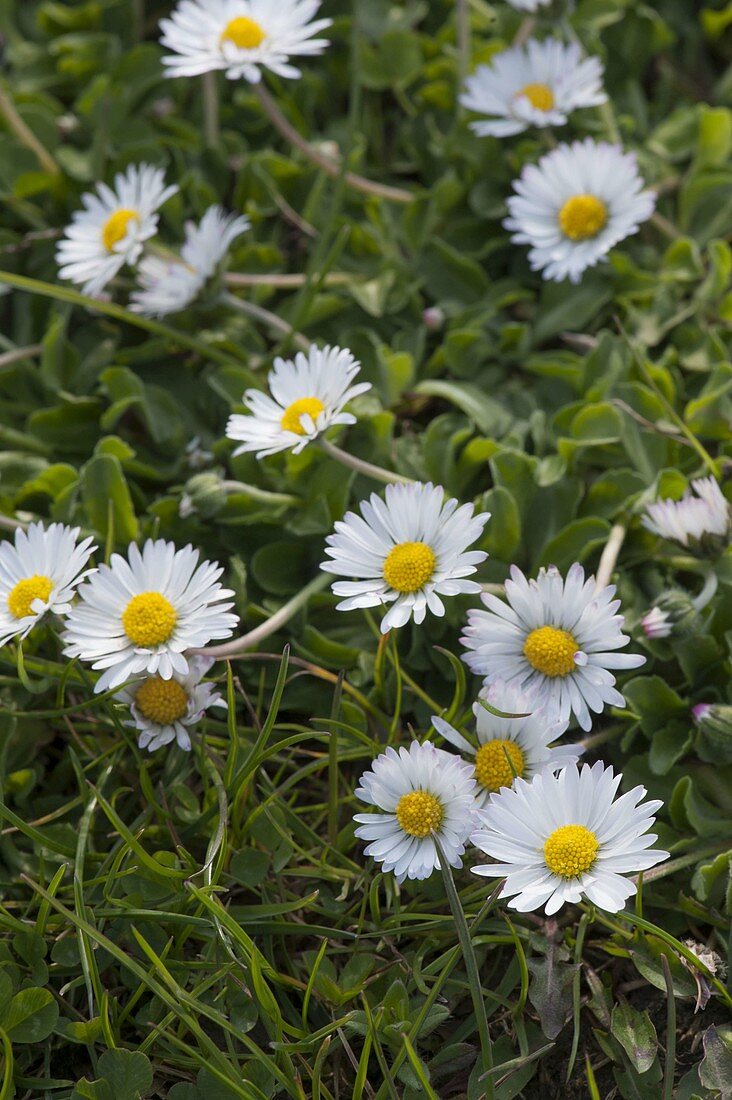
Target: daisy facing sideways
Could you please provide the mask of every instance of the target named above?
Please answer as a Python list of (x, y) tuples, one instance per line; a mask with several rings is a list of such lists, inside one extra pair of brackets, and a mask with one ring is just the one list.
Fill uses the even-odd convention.
[(515, 193), (507, 201), (510, 215), (503, 223), (512, 233), (512, 242), (530, 245), (529, 260), (532, 270), (541, 271), (546, 280), (579, 282), (584, 271), (596, 265), (618, 242), (634, 234), (655, 210), (655, 194), (645, 190), (633, 153), (624, 153), (621, 147), (588, 139), (560, 145), (542, 157), (537, 164), (528, 164), (513, 185)]
[(77, 585), (94, 570), (83, 570), (95, 548), (91, 536), (78, 543), (79, 529), (53, 522), (47, 529), (42, 523), (32, 523), (26, 531), (21, 528), (16, 529), (13, 543), (6, 541), (0, 542), (0, 646), (6, 644), (12, 637), (24, 638), (47, 612), (64, 615), (70, 611)]
[(131, 311), (153, 316), (162, 316), (180, 311), (193, 302), (216, 271), (234, 240), (250, 227), (249, 219), (227, 214), (218, 205), (208, 209), (199, 223), (187, 222), (185, 229), (185, 241), (179, 258), (168, 259), (152, 254), (145, 255), (139, 264), (138, 277), (140, 288), (131, 295)]
[(327, 346), (321, 350), (313, 343), (307, 355), (298, 352), (293, 361), (276, 358), (268, 379), (269, 395), (251, 388), (244, 393), (243, 402), (250, 411), (249, 415), (233, 414), (227, 423), (226, 436), (240, 443), (233, 455), (255, 451), (258, 459), (285, 450), (298, 453), (319, 435), (334, 425), (354, 424), (357, 418), (343, 409), (351, 400), (371, 389), (370, 383), (353, 383), (360, 370), (360, 364), (348, 349)]
[(499, 679), (524, 689), (537, 707), (565, 722), (573, 712), (583, 730), (591, 729), (591, 712), (600, 714), (607, 705), (625, 707), (624, 697), (614, 688), (615, 678), (609, 670), (637, 668), (645, 662), (645, 656), (614, 652), (626, 646), (631, 639), (622, 633), (623, 617), (617, 614), (621, 602), (613, 599), (614, 585), (596, 590), (594, 577), (585, 578), (584, 569), (577, 562), (570, 567), (565, 581), (554, 566), (540, 570), (537, 579), (528, 580), (516, 566), (511, 566), (511, 577), (504, 583), (507, 603), (486, 592), (481, 596), (486, 609), (471, 609), (461, 643), (469, 650), (462, 658), (472, 671), (492, 681)]
[(461, 867), (467, 839), (477, 824), (474, 796), (475, 785), (471, 766), (428, 743), (411, 742), (410, 750), (389, 748), (374, 760), (370, 771), (365, 772), (355, 793), (360, 800), (376, 808), (377, 812), (353, 815), (358, 825), (354, 835), (369, 842), (364, 853), (381, 863), (383, 871), (393, 871), (398, 883), (406, 879), (427, 879), (440, 864), (432, 834), (437, 835), (450, 867)]
[(418, 624), (424, 621), (427, 611), (443, 617), (445, 609), (441, 596), (481, 592), (480, 584), (466, 579), (487, 556), (485, 552), (467, 550), (481, 535), (490, 513), (476, 514), (472, 504), (459, 505), (455, 498), (445, 499), (443, 488), (430, 484), (412, 483), (387, 486), (384, 500), (375, 493), (360, 505), (361, 516), (349, 511), (335, 526), (335, 533), (328, 536), (326, 552), (330, 559), (320, 565), (323, 571), (352, 579), (334, 582), (332, 592), (345, 598), (336, 606), (340, 611), (390, 605), (380, 624), (382, 633), (404, 625), (411, 617)]
[(177, 551), (174, 544), (163, 540), (147, 540), (141, 552), (135, 544), (130, 545), (127, 559), (116, 553), (79, 589), (79, 599), (68, 616), (63, 637), (67, 656), (91, 662), (92, 668), (105, 670), (95, 686), (95, 693), (117, 687), (133, 677), (145, 673), (169, 680), (175, 675), (186, 677), (190, 673), (186, 650), (205, 646), (212, 640), (229, 638), (238, 622), (237, 615), (230, 613), (232, 591), (222, 587), (218, 580), (224, 570), (218, 564), (207, 561), (199, 564), (199, 551), (189, 545)]
[(139, 731), (139, 747), (151, 752), (174, 741), (186, 752), (191, 749), (190, 728), (198, 723), (209, 707), (226, 707), (226, 703), (218, 693), (214, 684), (201, 682), (214, 663), (212, 658), (195, 656), (189, 659), (189, 672), (185, 675), (174, 675), (169, 679), (163, 679), (157, 674), (139, 678), (117, 693), (115, 698), (129, 706), (132, 719), (124, 724)]
[(298, 78), (301, 72), (288, 61), (293, 56), (313, 56), (321, 53), (329, 44), (327, 40), (314, 37), (332, 24), (330, 19), (313, 20), (320, 7), (321, 0), (210, 0), (181, 0), (171, 17), (160, 21), (161, 45), (173, 52), (162, 59), (169, 77), (188, 77), (222, 69), (230, 80), (243, 78), (252, 83), (260, 82), (262, 69), (268, 69), (282, 78)]
[(732, 511), (717, 481), (712, 477), (691, 481), (692, 493), (686, 493), (680, 501), (665, 499), (648, 505), (642, 522), (647, 529), (663, 538), (675, 541), (685, 548), (699, 548), (703, 551), (720, 552), (728, 545), (732, 528)]
[(636, 892), (636, 884), (623, 876), (647, 870), (668, 858), (669, 852), (650, 848), (659, 838), (649, 831), (662, 801), (642, 802), (647, 792), (641, 785), (616, 799), (622, 775), (614, 775), (612, 768), (598, 762), (591, 767), (571, 765), (555, 775), (545, 771), (528, 783), (519, 779), (513, 787), (492, 795), (487, 806), (479, 812), (481, 827), (470, 837), (473, 844), (497, 862), (471, 868), (479, 876), (506, 879), (500, 897), (509, 898), (508, 906), (524, 913), (543, 907), (547, 916), (557, 913), (565, 903), (577, 903), (584, 897), (607, 912), (618, 912)]
[(463, 106), (489, 118), (469, 124), (470, 128), (480, 136), (506, 137), (520, 133), (532, 126), (541, 127), (564, 125), (572, 110), (599, 105), (607, 100), (602, 88), (603, 67), (598, 57), (584, 58), (578, 45), (551, 39), (542, 42), (532, 39), (523, 46), (511, 48), (494, 56), (489, 64), (479, 66), (466, 82), (466, 89), (460, 100)]
[[(575, 764), (584, 750), (578, 745), (552, 746), (553, 742), (566, 730), (567, 722), (549, 718), (540, 710), (536, 710), (528, 697), (515, 687), (497, 683), (483, 690), (473, 708), (476, 719), (475, 737), (469, 740), (443, 719), (433, 715), (432, 723), (437, 732), (471, 760), (477, 785), (476, 801), (479, 806), (486, 805), (491, 793), (512, 785), (516, 778), (531, 780), (535, 774), (545, 769), (556, 771), (570, 764)], [(523, 717), (501, 717), (486, 709), (481, 700), (487, 702), (496, 710)]]
[(125, 265), (134, 265), (140, 257), (144, 243), (157, 233), (159, 208), (179, 190), (176, 185), (166, 186), (163, 170), (145, 164), (129, 166), (125, 172), (116, 174), (113, 189), (103, 183), (97, 183), (96, 192), (82, 195), (83, 209), (74, 213), (56, 252), (60, 277), (81, 285), (83, 294), (97, 296)]

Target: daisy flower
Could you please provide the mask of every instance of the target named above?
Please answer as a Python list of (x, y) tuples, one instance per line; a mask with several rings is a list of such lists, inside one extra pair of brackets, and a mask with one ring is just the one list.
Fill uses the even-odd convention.
[(209, 279), (213, 276), (234, 240), (250, 227), (249, 218), (226, 214), (220, 206), (211, 206), (198, 224), (189, 221), (185, 228), (185, 242), (181, 250), (180, 259), (167, 259), (151, 254), (144, 257), (139, 265), (138, 276), (140, 288), (131, 295), (130, 310), (152, 316), (162, 316), (180, 311), (188, 306), (199, 294)]
[[(474, 741), (469, 740), (442, 718), (433, 715), (432, 724), (439, 734), (471, 759), (477, 784), (476, 801), (479, 806), (485, 805), (491, 793), (512, 785), (516, 778), (530, 779), (545, 768), (556, 771), (570, 764), (575, 764), (584, 750), (579, 745), (551, 746), (554, 741), (566, 731), (567, 722), (547, 717), (542, 710), (536, 710), (529, 697), (513, 686), (497, 683), (481, 692), (473, 708), (476, 719), (476, 732)], [(486, 709), (480, 700), (484, 700), (497, 710), (522, 717), (501, 717)]]
[(692, 493), (687, 493), (679, 502), (669, 499), (661, 500), (647, 506), (642, 522), (647, 529), (663, 538), (677, 542), (684, 547), (717, 553), (728, 544), (732, 527), (732, 522), (730, 506), (716, 480), (712, 477), (691, 481)]
[(575, 562), (564, 581), (556, 567), (542, 568), (536, 580), (528, 580), (516, 566), (511, 566), (511, 576), (505, 585), (507, 603), (486, 592), (481, 597), (487, 610), (471, 609), (461, 643), (470, 651), (462, 657), (472, 671), (492, 681), (499, 679), (524, 689), (531, 697), (535, 706), (565, 722), (573, 712), (583, 730), (591, 729), (591, 711), (600, 714), (607, 705), (625, 707), (625, 698), (614, 688), (615, 679), (609, 670), (637, 668), (645, 662), (645, 656), (613, 652), (626, 646), (631, 639), (622, 633), (623, 617), (617, 614), (621, 602), (613, 599), (615, 585), (596, 590), (594, 577), (585, 578), (584, 569)]
[(185, 677), (189, 672), (188, 649), (206, 646), (211, 640), (229, 638), (238, 622), (237, 615), (230, 613), (232, 602), (220, 602), (235, 594), (217, 582), (224, 569), (208, 561), (199, 564), (199, 551), (189, 545), (178, 551), (171, 542), (147, 540), (141, 552), (135, 544), (130, 545), (127, 560), (116, 553), (79, 589), (79, 600), (68, 616), (64, 636), (66, 656), (91, 662), (92, 668), (105, 670), (95, 686), (95, 693), (116, 687), (144, 672), (169, 681), (175, 674)]
[(313, 37), (331, 25), (331, 19), (312, 20), (320, 8), (320, 0), (236, 0), (181, 0), (169, 19), (160, 20), (161, 44), (173, 52), (162, 59), (169, 77), (187, 77), (222, 69), (230, 80), (243, 78), (252, 83), (259, 83), (263, 67), (284, 78), (298, 78), (301, 71), (288, 62), (291, 56), (311, 56), (319, 54), (329, 45), (327, 40)]
[(355, 793), (359, 799), (381, 811), (353, 815), (359, 826), (355, 831), (356, 836), (369, 842), (364, 853), (383, 864), (383, 871), (393, 871), (398, 883), (408, 879), (427, 879), (441, 863), (432, 836), (437, 835), (450, 866), (460, 868), (467, 839), (477, 824), (474, 796), (475, 783), (470, 765), (428, 743), (411, 742), (410, 750), (389, 748), (373, 762), (371, 770), (365, 772)]
[(459, 100), (465, 107), (477, 113), (489, 116), (488, 120), (470, 123), (471, 129), (480, 136), (506, 137), (520, 133), (532, 126), (543, 127), (565, 124), (573, 109), (595, 106), (607, 101), (602, 86), (603, 67), (598, 57), (583, 58), (581, 48), (573, 43), (567, 45), (553, 38), (542, 42), (532, 39), (523, 46), (511, 48), (495, 56), (488, 65), (480, 65), (466, 83), (466, 90)]
[(80, 529), (53, 522), (47, 529), (41, 522), (30, 524), (27, 530), (16, 528), (13, 544), (8, 541), (0, 542), (0, 647), (14, 637), (24, 638), (47, 612), (66, 615), (70, 610), (76, 587), (94, 569), (83, 570), (95, 548), (91, 536), (77, 543)]
[(475, 514), (473, 504), (459, 505), (456, 499), (445, 499), (442, 487), (419, 483), (387, 485), (384, 501), (375, 493), (360, 505), (361, 516), (349, 511), (335, 526), (335, 533), (327, 537), (326, 553), (332, 560), (321, 563), (321, 570), (354, 579), (336, 582), (331, 586), (334, 595), (346, 597), (336, 607), (341, 610), (391, 605), (381, 621), (381, 632), (402, 626), (413, 617), (416, 624), (423, 622), (428, 610), (440, 617), (446, 613), (440, 596), (481, 592), (480, 584), (466, 579), (487, 556), (485, 552), (467, 550), (481, 535), (490, 513)]
[(355, 423), (357, 418), (343, 410), (347, 403), (372, 388), (370, 383), (352, 384), (360, 369), (360, 364), (348, 349), (327, 346), (321, 350), (313, 343), (307, 355), (299, 351), (293, 361), (277, 358), (267, 380), (271, 396), (254, 389), (245, 391), (243, 401), (252, 415), (233, 414), (229, 419), (226, 430), (227, 437), (240, 442), (233, 455), (256, 450), (258, 459), (287, 449), (297, 454), (319, 435), (334, 425)]
[(655, 194), (644, 190), (634, 153), (626, 153), (618, 146), (587, 139), (570, 144), (562, 144), (542, 157), (536, 165), (527, 165), (514, 185), (515, 194), (507, 200), (510, 216), (503, 222), (506, 228), (513, 231), (512, 241), (530, 246), (529, 259), (532, 270), (541, 270), (546, 280), (579, 282), (585, 269), (596, 265), (620, 241), (633, 234), (654, 213)]
[(176, 740), (180, 748), (187, 751), (191, 748), (189, 729), (198, 723), (209, 707), (226, 707), (226, 703), (217, 692), (214, 684), (201, 682), (214, 663), (212, 658), (196, 656), (189, 659), (189, 669), (186, 675), (174, 675), (166, 680), (155, 674), (136, 679), (115, 695), (116, 699), (128, 705), (133, 719), (124, 724), (139, 731), (139, 748), (153, 751)]
[(74, 213), (56, 252), (60, 277), (82, 285), (82, 294), (97, 296), (126, 264), (135, 264), (141, 254), (144, 242), (156, 234), (158, 223), (157, 211), (179, 188), (174, 185), (165, 187), (164, 172), (147, 164), (129, 166), (125, 173), (116, 174), (113, 189), (101, 182), (96, 185), (96, 194), (87, 193), (82, 196), (83, 209)]
[(470, 839), (479, 849), (499, 862), (472, 867), (474, 873), (488, 878), (506, 878), (500, 897), (510, 898), (509, 907), (525, 913), (543, 907), (548, 916), (555, 914), (566, 902), (577, 903), (584, 897), (605, 911), (618, 913), (636, 892), (636, 884), (622, 876), (646, 870), (668, 858), (669, 852), (651, 848), (658, 838), (648, 831), (662, 802), (654, 800), (641, 804), (647, 793), (642, 785), (615, 799), (623, 775), (614, 775), (612, 768), (598, 762), (592, 766), (569, 766), (556, 775), (544, 771), (529, 783), (519, 778), (513, 787), (492, 795), (486, 808), (480, 811), (481, 826)]

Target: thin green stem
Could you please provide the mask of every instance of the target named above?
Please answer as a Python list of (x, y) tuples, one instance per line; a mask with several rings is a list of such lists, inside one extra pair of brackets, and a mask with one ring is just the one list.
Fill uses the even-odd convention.
[(479, 972), (470, 932), (454, 881), (451, 869), (438, 836), (433, 833), (433, 839), (438, 855), (446, 893), (455, 924), (467, 974), (480, 1041), (484, 1078), (484, 1100), (495, 1100), (495, 1091), (491, 1071), (493, 1067), (493, 1053)]
[[(706, 981), (713, 985), (728, 1007), (732, 1008), (732, 996), (723, 984), (704, 965), (692, 951), (681, 942), (658, 926), (634, 913), (625, 910), (616, 914), (618, 920), (626, 920), (631, 924), (659, 938), (681, 956), (703, 975)], [(630, 935), (623, 927), (600, 912), (595, 910), (595, 920), (611, 930), (626, 935)]]
[[(115, 319), (156, 335), (163, 337), (172, 343), (196, 352), (204, 358), (221, 365), (230, 366), (235, 365), (240, 371), (247, 368), (242, 361), (186, 333), (181, 332), (165, 324), (131, 312), (118, 305), (85, 296), (70, 288), (37, 280), (5, 271), (0, 271), (0, 283), (37, 295), (78, 306)], [(256, 376), (251, 374), (252, 382), (256, 384)]]
[(265, 308), (229, 293), (224, 293), (221, 298), (224, 303), (253, 319), (263, 323), (279, 335), (285, 335), (290, 338), (301, 351), (308, 353), (313, 342), (296, 330), (287, 322)]
[(639, 370), (647, 384), (649, 385), (661, 402), (665, 410), (691, 445), (695, 449), (706, 466), (715, 478), (719, 479), (719, 472), (718, 465), (687, 425), (655, 381), (646, 363), (645, 358), (642, 352), (617, 320), (618, 329), (631, 351)]
[(290, 124), (264, 86), (260, 81), (254, 88), (266, 115), (283, 137), (302, 153), (309, 160), (332, 178), (338, 178), (342, 175), (346, 183), (353, 189), (369, 195), (400, 203), (411, 203), (415, 197), (411, 192), (395, 187), (374, 182), (350, 171), (343, 172), (342, 164), (319, 151), (312, 145)]
[(38, 344), (25, 347), (11, 349), (1, 354), (0, 355), (0, 369), (10, 366), (18, 362), (38, 357), (43, 350), (42, 345)]
[(352, 455), (322, 437), (319, 441), (321, 447), (328, 455), (347, 467), (374, 480), (389, 484), (414, 484), (414, 479), (390, 471)]
[(663, 1100), (673, 1100), (673, 1096), (676, 1056), (676, 1010), (673, 980), (668, 960), (662, 953), (661, 960), (666, 988), (667, 1004), (666, 1053), (663, 1082)]
[(263, 640), (278, 631), (306, 605), (311, 597), (325, 588), (330, 581), (330, 577), (321, 572), (306, 586), (263, 623), (246, 634), (232, 641), (216, 646), (191, 650), (190, 652), (204, 655), (218, 659), (228, 659), (256, 646)]
[(61, 171), (56, 161), (21, 117), (9, 93), (1, 83), (0, 86), (0, 111), (11, 131), (20, 142), (33, 153), (44, 171), (55, 176), (60, 175)]
[(210, 71), (202, 74), (203, 96), (204, 130), (206, 145), (210, 148), (215, 148), (219, 145), (220, 135), (219, 112), (219, 94), (217, 72)]
[(291, 494), (287, 494), (266, 490), (256, 486), (236, 480), (221, 480), (221, 487), (225, 492), (235, 494), (239, 493), (248, 496), (252, 499), (267, 504), (291, 506), (299, 506), (303, 503), (300, 498)]

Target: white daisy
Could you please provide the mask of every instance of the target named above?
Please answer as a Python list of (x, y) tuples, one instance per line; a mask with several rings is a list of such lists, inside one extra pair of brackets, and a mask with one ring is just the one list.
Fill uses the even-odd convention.
[(679, 501), (668, 499), (658, 501), (647, 506), (642, 522), (647, 529), (663, 538), (675, 541), (684, 547), (718, 552), (728, 544), (732, 530), (732, 515), (730, 507), (717, 481), (712, 477), (691, 481), (693, 493), (688, 493)]
[(232, 602), (220, 602), (235, 594), (217, 582), (224, 569), (208, 561), (198, 564), (200, 552), (189, 545), (177, 551), (172, 542), (147, 540), (141, 552), (135, 544), (130, 544), (128, 560), (115, 553), (79, 590), (79, 600), (69, 614), (63, 638), (66, 643), (65, 655), (91, 662), (93, 669), (105, 669), (95, 688), (96, 693), (119, 686), (140, 673), (158, 674), (164, 680), (189, 674), (189, 662), (185, 655), (186, 650), (206, 646), (211, 640), (229, 638), (238, 622), (237, 616), (229, 612)]
[(189, 728), (197, 724), (209, 707), (226, 707), (226, 703), (218, 693), (214, 684), (201, 682), (214, 663), (212, 658), (196, 656), (189, 659), (188, 675), (174, 675), (169, 679), (163, 679), (157, 674), (136, 679), (115, 695), (116, 699), (129, 705), (133, 720), (124, 724), (139, 731), (139, 747), (151, 752), (174, 741), (186, 752), (191, 748)]
[(505, 585), (507, 603), (486, 592), (481, 597), (487, 610), (471, 609), (461, 642), (470, 651), (462, 657), (472, 671), (492, 681), (499, 679), (518, 686), (530, 694), (535, 704), (565, 722), (573, 711), (582, 729), (591, 729), (591, 711), (600, 714), (606, 705), (625, 707), (625, 698), (614, 688), (615, 678), (608, 670), (637, 668), (645, 662), (644, 656), (615, 653), (631, 640), (620, 631), (625, 619), (617, 613), (621, 602), (613, 599), (615, 585), (596, 590), (594, 577), (585, 578), (583, 567), (575, 563), (570, 568), (565, 582), (556, 568), (541, 569), (536, 580), (528, 580), (516, 566), (511, 566), (511, 577)]
[(153, 316), (161, 316), (181, 311), (193, 301), (216, 271), (234, 240), (250, 227), (249, 218), (226, 214), (220, 206), (213, 206), (208, 209), (199, 223), (187, 222), (185, 228), (185, 242), (181, 250), (180, 258), (166, 259), (153, 254), (146, 255), (139, 264), (138, 279), (141, 287), (132, 294), (130, 307), (131, 311)]
[(595, 265), (620, 241), (636, 232), (641, 224), (652, 215), (655, 204), (655, 194), (644, 190), (634, 153), (624, 153), (620, 147), (588, 138), (568, 145), (562, 144), (542, 157), (536, 165), (527, 165), (513, 186), (516, 193), (507, 200), (510, 216), (503, 222), (506, 228), (513, 231), (512, 241), (530, 246), (529, 259), (532, 270), (542, 270), (544, 279), (577, 283), (586, 269)]
[(599, 762), (592, 766), (568, 766), (557, 775), (544, 771), (528, 783), (520, 779), (513, 786), (491, 796), (486, 808), (480, 811), (481, 827), (470, 839), (480, 850), (500, 862), (472, 867), (473, 872), (488, 878), (506, 878), (500, 897), (510, 897), (509, 907), (526, 913), (543, 906), (547, 916), (556, 913), (566, 902), (578, 903), (583, 896), (607, 912), (619, 912), (637, 888), (625, 875), (646, 870), (668, 858), (669, 852), (649, 849), (658, 837), (648, 831), (662, 802), (655, 800), (640, 804), (647, 793), (642, 785), (615, 799), (623, 775), (614, 775), (613, 769)]
[(243, 78), (252, 83), (260, 82), (262, 69), (266, 68), (283, 78), (298, 78), (301, 71), (288, 62), (291, 56), (311, 56), (319, 54), (329, 45), (328, 41), (313, 37), (331, 25), (331, 19), (312, 20), (320, 8), (320, 0), (231, 0), (181, 0), (169, 19), (160, 20), (161, 44), (173, 52), (162, 59), (169, 77), (186, 77), (223, 69), (230, 80)]
[(60, 277), (82, 285), (82, 293), (96, 297), (126, 264), (135, 264), (141, 254), (144, 242), (156, 234), (158, 222), (157, 210), (178, 190), (176, 185), (165, 187), (164, 171), (146, 164), (129, 166), (125, 173), (117, 173), (113, 189), (102, 183), (97, 183), (96, 192), (82, 195), (83, 210), (75, 211), (55, 254)]
[(249, 408), (251, 415), (233, 414), (227, 423), (226, 436), (240, 442), (233, 455), (256, 450), (258, 459), (285, 450), (299, 453), (305, 446), (330, 427), (340, 424), (354, 424), (357, 418), (343, 410), (349, 401), (371, 389), (370, 383), (351, 384), (360, 370), (360, 364), (348, 349), (327, 346), (321, 350), (313, 343), (307, 355), (297, 352), (294, 361), (276, 358), (268, 379), (269, 395), (253, 388), (244, 392), (243, 403)]
[(489, 120), (470, 123), (471, 129), (480, 136), (504, 137), (520, 133), (532, 126), (541, 127), (564, 125), (572, 110), (599, 105), (607, 100), (602, 88), (603, 66), (597, 57), (583, 58), (581, 48), (575, 43), (566, 45), (555, 38), (541, 42), (531, 38), (524, 46), (511, 48), (495, 56), (488, 65), (480, 65), (466, 83), (466, 90), (459, 100), (465, 107), (477, 113), (489, 116)]
[(13, 544), (7, 541), (0, 542), (0, 647), (14, 637), (24, 638), (47, 612), (63, 615), (69, 613), (76, 587), (93, 569), (83, 570), (95, 548), (91, 536), (77, 543), (80, 529), (53, 523), (47, 528), (39, 522), (30, 524), (27, 530), (16, 528)]
[(383, 864), (383, 871), (393, 871), (397, 882), (408, 879), (427, 879), (441, 863), (432, 836), (437, 836), (450, 866), (460, 868), (467, 840), (477, 823), (472, 768), (457, 757), (438, 749), (430, 743), (411, 742), (410, 750), (389, 748), (373, 762), (371, 770), (365, 772), (355, 793), (358, 798), (382, 812), (353, 815), (359, 825), (354, 834), (369, 843), (364, 853)]
[(416, 624), (423, 622), (428, 610), (440, 617), (446, 613), (441, 597), (482, 591), (479, 584), (466, 579), (487, 556), (485, 552), (467, 550), (481, 535), (490, 513), (475, 514), (473, 504), (460, 505), (455, 498), (445, 499), (442, 487), (419, 483), (387, 485), (384, 501), (375, 493), (360, 505), (361, 515), (349, 512), (335, 524), (335, 533), (327, 537), (326, 553), (332, 560), (320, 564), (325, 572), (356, 579), (336, 582), (331, 586), (334, 595), (346, 597), (336, 607), (343, 611), (392, 604), (380, 623), (382, 632), (402, 626), (413, 617)]
[[(477, 747), (442, 718), (433, 715), (432, 723), (437, 732), (471, 759), (477, 784), (476, 801), (481, 807), (487, 803), (490, 793), (512, 785), (516, 778), (532, 779), (534, 775), (547, 768), (554, 771), (576, 763), (583, 751), (580, 745), (552, 746), (553, 742), (565, 732), (568, 723), (556, 719), (535, 708), (530, 698), (515, 687), (498, 682), (483, 690), (473, 708), (476, 719)], [(487, 710), (480, 700), (485, 700), (496, 710), (525, 717), (502, 717)]]

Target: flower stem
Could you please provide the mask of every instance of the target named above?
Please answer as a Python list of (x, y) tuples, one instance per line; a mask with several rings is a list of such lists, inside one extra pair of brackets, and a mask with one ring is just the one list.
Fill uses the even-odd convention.
[(27, 359), (36, 358), (42, 351), (42, 345), (38, 344), (19, 348), (14, 348), (0, 354), (0, 369), (14, 364)]
[[(458, 67), (459, 91), (462, 91), (469, 71), (470, 59), (470, 17), (468, 0), (456, 0), (456, 33), (458, 53)], [(458, 111), (461, 109), (458, 101)]]
[(262, 489), (256, 486), (236, 480), (222, 480), (221, 487), (225, 492), (234, 494), (238, 493), (246, 495), (252, 499), (264, 503), (277, 505), (296, 506), (302, 503), (301, 499), (291, 494), (285, 494)]
[[(240, 370), (246, 370), (246, 364), (241, 360), (197, 338), (158, 321), (133, 313), (114, 303), (98, 300), (81, 294), (71, 288), (0, 270), (0, 283), (34, 294), (75, 305), (115, 319), (167, 339), (170, 343), (196, 352), (204, 358), (225, 366), (235, 366)], [(257, 379), (252, 373), (252, 380), (256, 385)]]
[(437, 834), (433, 834), (433, 839), (438, 855), (446, 893), (453, 916), (467, 974), (480, 1041), (484, 1075), (484, 1100), (494, 1100), (495, 1095), (493, 1079), (490, 1073), (493, 1067), (492, 1048), (479, 973), (470, 932), (454, 881), (452, 872)]
[(700, 592), (692, 601), (692, 605), (697, 613), (704, 609), (712, 599), (716, 593), (718, 586), (718, 576), (714, 569), (710, 567), (706, 573), (704, 583)]
[(221, 298), (224, 303), (248, 316), (265, 324), (273, 331), (291, 338), (297, 347), (305, 353), (309, 352), (312, 343), (302, 334), (293, 329), (289, 324), (268, 310), (254, 303), (239, 298), (232, 294), (224, 293)]
[(276, 612), (261, 624), (241, 637), (217, 646), (190, 650), (195, 654), (200, 654), (219, 659), (229, 658), (252, 648), (284, 626), (300, 609), (306, 605), (311, 596), (321, 591), (327, 586), (331, 578), (322, 572)]
[(623, 524), (616, 524), (612, 528), (601, 557), (596, 576), (596, 590), (601, 590), (609, 584), (621, 549), (627, 534), (627, 527)]
[[(304, 273), (250, 273), (229, 272), (224, 275), (224, 281), (228, 286), (250, 288), (267, 287), (285, 289), (296, 289), (302, 286), (307, 282), (308, 276)], [(331, 272), (325, 274), (322, 280), (322, 284), (328, 286), (340, 286), (358, 282), (363, 280), (362, 276), (345, 272)]]
[(217, 79), (217, 74), (214, 70), (202, 74), (203, 92), (204, 133), (207, 146), (211, 148), (217, 147), (220, 137), (219, 110), (219, 95)]
[(322, 449), (331, 457), (359, 473), (381, 482), (389, 484), (414, 484), (414, 479), (392, 472), (349, 454), (325, 439), (321, 438), (319, 442)]
[(34, 153), (43, 170), (48, 173), (55, 176), (60, 174), (60, 168), (54, 159), (21, 117), (9, 93), (0, 84), (0, 112), (4, 118), (10, 130), (23, 145)]
[(287, 120), (261, 82), (253, 87), (267, 116), (284, 138), (294, 146), (323, 171), (332, 178), (339, 178), (342, 174), (346, 183), (355, 190), (390, 201), (404, 203), (411, 203), (415, 197), (411, 192), (395, 187), (374, 182), (350, 171), (344, 172), (340, 163), (320, 152), (304, 138), (298, 132)]

